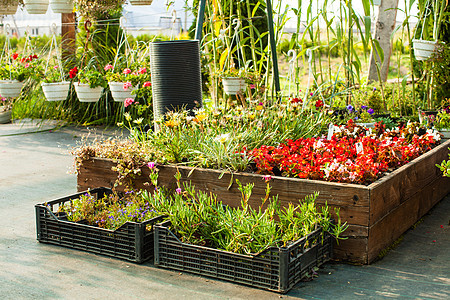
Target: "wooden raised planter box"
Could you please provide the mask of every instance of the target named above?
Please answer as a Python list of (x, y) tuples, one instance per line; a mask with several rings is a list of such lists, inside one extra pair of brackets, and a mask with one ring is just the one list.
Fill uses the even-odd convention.
[[(344, 234), (348, 239), (342, 240), (335, 246), (334, 253), (335, 258), (357, 263), (368, 264), (374, 261), (382, 250), (389, 246), (450, 192), (450, 179), (443, 177), (441, 172), (435, 165), (448, 158), (450, 140), (430, 151), (373, 183), (368, 186), (273, 176), (270, 184), (272, 188), (271, 195), (278, 195), (281, 205), (286, 205), (291, 202), (295, 202), (316, 191), (320, 193), (316, 200), (320, 204), (327, 203), (331, 208), (339, 206), (341, 219), (350, 225)], [(232, 206), (239, 206), (241, 196), (236, 183), (229, 188), (230, 183), (238, 179), (242, 184), (255, 183), (253, 193), (249, 203), (254, 206), (258, 206), (265, 194), (266, 184), (261, 175), (246, 173), (224, 173), (220, 180), (221, 171), (206, 169), (176, 166), (159, 166), (159, 184), (171, 187), (176, 187), (175, 173), (178, 168), (182, 176), (182, 181), (191, 181), (197, 188), (217, 194), (219, 201)], [(78, 174), (78, 191), (99, 187), (112, 187), (118, 174), (110, 169), (116, 164), (110, 159), (93, 158), (83, 162)], [(149, 182), (149, 170), (143, 167), (143, 174), (134, 180), (135, 188), (149, 188), (143, 182)]]

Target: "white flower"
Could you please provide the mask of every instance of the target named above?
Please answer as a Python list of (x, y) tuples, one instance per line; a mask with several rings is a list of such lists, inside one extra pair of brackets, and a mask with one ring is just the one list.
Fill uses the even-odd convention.
[(317, 140), (314, 144), (314, 146), (313, 146), (315, 150), (318, 149), (322, 148), (326, 145), (325, 144), (323, 141), (319, 140)]
[(221, 143), (225, 143), (230, 137), (230, 133), (226, 133), (228, 134), (222, 134), (218, 136), (216, 136), (214, 140), (217, 141)]
[(433, 138), (434, 141), (439, 141), (441, 140), (441, 136), (440, 136), (439, 132), (433, 129), (428, 129), (426, 133)]
[(139, 125), (140, 123), (141, 125), (144, 119), (142, 118), (140, 118), (135, 120), (132, 122)]

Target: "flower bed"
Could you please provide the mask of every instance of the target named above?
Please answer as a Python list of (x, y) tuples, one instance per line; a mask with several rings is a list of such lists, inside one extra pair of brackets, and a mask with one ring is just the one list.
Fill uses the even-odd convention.
[(407, 127), (401, 130), (385, 131), (381, 123), (377, 123), (373, 134), (371, 130), (355, 125), (351, 119), (347, 126), (333, 126), (335, 134), (329, 139), (307, 138), (309, 139), (288, 140), (276, 147), (270, 146), (263, 146), (249, 151), (246, 155), (250, 156), (256, 164), (257, 173), (264, 174), (279, 175), (283, 174), (292, 177), (347, 183), (369, 184), (375, 181), (386, 172), (405, 164), (429, 150), (436, 144), (436, 132), (430, 131), (422, 135), (417, 135), (413, 126)]
[[(134, 262), (141, 263), (153, 257), (154, 234), (151, 226), (162, 219), (162, 217), (157, 217), (141, 222), (127, 222), (118, 228), (114, 230), (97, 227), (99, 226), (88, 225), (86, 221), (76, 222), (68, 221), (68, 215), (60, 209), (66, 205), (70, 205), (88, 192), (81, 192), (76, 194), (34, 206), (36, 210), (37, 238), (39, 242), (52, 244), (126, 260)], [(100, 199), (107, 195), (113, 194), (110, 189), (102, 188), (97, 188), (90, 191), (90, 195), (96, 199)]]
[[(344, 235), (349, 238), (336, 245), (334, 253), (336, 258), (364, 264), (373, 262), (381, 251), (386, 248), (427, 212), (450, 191), (450, 186), (435, 165), (447, 158), (450, 142), (445, 142), (403, 166), (368, 185), (329, 182), (314, 180), (273, 176), (270, 182), (272, 195), (278, 194), (280, 203), (285, 206), (315, 191), (319, 192), (317, 199), (318, 204), (328, 203), (330, 207), (339, 207), (342, 221), (350, 225)], [(237, 179), (244, 184), (249, 183), (256, 184), (248, 204), (255, 206), (260, 205), (260, 199), (265, 196), (266, 186), (263, 175), (247, 173), (233, 173), (207, 169), (168, 165), (159, 167), (159, 181), (162, 185), (176, 187), (174, 176), (178, 169), (182, 175), (181, 181), (191, 181), (197, 188), (215, 193), (226, 205), (239, 206), (239, 190), (233, 182)], [(103, 186), (113, 187), (119, 174), (111, 169), (117, 165), (110, 159), (90, 158), (82, 161), (78, 175), (78, 190)], [(136, 175), (133, 181), (135, 188), (150, 188), (143, 183), (148, 182), (150, 171), (142, 167), (142, 175)]]
[(279, 292), (284, 293), (288, 291), (307, 275), (312, 268), (320, 266), (332, 257), (332, 238), (327, 234), (322, 243), (320, 228), (307, 236), (285, 247), (269, 247), (255, 255), (244, 255), (181, 242), (169, 228), (170, 223), (166, 222), (155, 226), (155, 266), (202, 275)]

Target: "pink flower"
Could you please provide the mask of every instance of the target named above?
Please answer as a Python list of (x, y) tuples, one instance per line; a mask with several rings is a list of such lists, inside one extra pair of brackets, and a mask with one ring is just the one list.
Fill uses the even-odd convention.
[(132, 88), (132, 86), (131, 82), (126, 82), (124, 83), (123, 84), (123, 88), (125, 91), (129, 89), (130, 88)]
[(272, 180), (272, 176), (270, 175), (264, 175), (263, 177), (263, 181), (264, 179), (266, 182), (270, 182), (268, 181)]
[(107, 64), (104, 68), (105, 71), (112, 70), (113, 68), (114, 67), (110, 64)]
[(147, 69), (144, 67), (143, 67), (139, 69), (138, 72), (139, 74), (143, 74), (147, 72)]
[(133, 104), (134, 100), (135, 99), (130, 98), (126, 98), (124, 102), (124, 106), (127, 107), (132, 104)]
[(25, 68), (29, 68), (30, 66), (29, 62), (28, 64), (27, 62), (25, 65)]
[(58, 69), (58, 66), (55, 66), (53, 67), (55, 71), (56, 70)]
[(127, 68), (123, 70), (123, 74), (125, 74), (126, 75), (131, 73), (131, 69)]
[(150, 168), (148, 169), (154, 169), (156, 165), (156, 163), (154, 162), (150, 162), (146, 165)]
[(181, 188), (177, 188), (176, 191), (177, 194), (181, 194), (182, 192)]
[(256, 85), (255, 87), (255, 84), (251, 84), (249, 85), (250, 89), (255, 89)]
[(148, 82), (144, 82), (143, 87), (150, 87), (151, 86), (151, 82), (147, 81)]

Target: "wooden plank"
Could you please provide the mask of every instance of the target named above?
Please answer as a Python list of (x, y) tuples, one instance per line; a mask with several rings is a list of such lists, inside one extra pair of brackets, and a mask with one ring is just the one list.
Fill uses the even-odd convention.
[[(334, 215), (334, 208), (340, 208), (340, 215), (342, 220), (354, 225), (368, 225), (369, 201), (369, 191), (365, 186), (361, 186), (349, 184), (345, 185), (333, 183), (291, 178), (278, 177), (274, 176), (270, 183), (272, 196), (278, 195), (278, 200), (282, 206), (297, 202), (315, 191), (320, 191), (316, 201), (319, 205), (327, 203)], [(244, 185), (252, 182), (254, 186), (249, 203), (252, 207), (256, 207), (260, 206), (266, 193), (266, 183), (261, 175), (256, 174), (240, 173), (232, 174), (228, 172), (222, 174), (221, 171), (198, 168), (192, 171), (191, 167), (159, 166), (159, 182), (164, 185), (172, 188), (176, 186), (176, 182), (174, 176), (176, 169), (180, 171), (182, 182), (190, 182), (199, 189), (205, 191), (215, 194), (224, 204), (236, 207), (241, 204), (241, 194), (235, 181), (238, 180)], [(148, 177), (148, 170), (143, 170), (144, 177)]]
[(366, 226), (362, 226), (358, 225), (348, 224), (349, 225), (347, 229), (342, 235), (342, 237), (361, 238), (368, 238), (369, 230), (370, 229)]
[(368, 238), (350, 238), (348, 239), (339, 241), (339, 245), (335, 243), (334, 248), (334, 258), (340, 260), (361, 264), (368, 264), (368, 259), (367, 255), (368, 251)]
[[(372, 184), (368, 187), (370, 191), (370, 210), (369, 225), (373, 225), (403, 202), (407, 200), (438, 178), (443, 175), (435, 165), (440, 163), (443, 159), (448, 158), (448, 148), (450, 145), (450, 141), (447, 142), (435, 148), (412, 161)], [(450, 192), (450, 185), (447, 191)]]
[(368, 261), (370, 263), (375, 260), (380, 252), (392, 244), (396, 240), (423, 216), (435, 205), (448, 194), (450, 183), (450, 178), (439, 177), (436, 180), (424, 187), (418, 192), (400, 205), (383, 218), (369, 228)]

